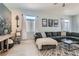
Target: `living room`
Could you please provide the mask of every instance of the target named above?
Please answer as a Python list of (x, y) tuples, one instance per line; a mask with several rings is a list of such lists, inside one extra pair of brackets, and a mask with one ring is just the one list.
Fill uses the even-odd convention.
[[(2, 3), (0, 4), (0, 10), (1, 12), (0, 12), (1, 13), (0, 15), (2, 16), (0, 17), (2, 21), (3, 19), (6, 20), (6, 23), (4, 21), (1, 22), (0, 23), (3, 27), (0, 26), (2, 29), (0, 30), (0, 37), (1, 37), (1, 39), (3, 38), (3, 40), (0, 41), (2, 43), (0, 43), (0, 46), (1, 48), (0, 49), (1, 49), (1, 55), (4, 55), (4, 56), (14, 56), (15, 55), (15, 56), (20, 56), (23, 55), (23, 56), (28, 56), (29, 55), (29, 56), (39, 56), (39, 53), (41, 56), (79, 56), (79, 50), (78, 49), (79, 49), (79, 46), (78, 45), (79, 43), (78, 42), (79, 41), (79, 33), (78, 32), (79, 32), (79, 26), (78, 25), (79, 25), (79, 20), (78, 19), (79, 19), (79, 7), (78, 6), (79, 6), (79, 3), (4, 3), (3, 5)], [(7, 36), (7, 39), (8, 39), (8, 43), (7, 40), (5, 40), (6, 38), (3, 38), (3, 37), (6, 37), (6, 36), (4, 36), (4, 35), (11, 34)], [(9, 15), (6, 17), (6, 15)], [(4, 42), (4, 45), (3, 45), (3, 42)], [(17, 49), (17, 46), (19, 49)], [(5, 42), (6, 42), (6, 45)], [(10, 49), (7, 49), (10, 48)], [(6, 49), (6, 52), (5, 49)], [(5, 25), (5, 24), (7, 24)], [(64, 42), (62, 43), (62, 42)], [(8, 46), (8, 45), (10, 45)], [(7, 51), (7, 50), (9, 50)], [(2, 9), (3, 8), (3, 9)], [(6, 18), (5, 17), (6, 17)], [(7, 19), (7, 20), (6, 19)], [(2, 23), (3, 22), (3, 23)], [(4, 23), (4, 24), (3, 23)], [(6, 27), (5, 27), (6, 26)], [(3, 35), (3, 36), (2, 35)], [(29, 51), (29, 52), (28, 51)], [(55, 52), (54, 52), (55, 51)]]

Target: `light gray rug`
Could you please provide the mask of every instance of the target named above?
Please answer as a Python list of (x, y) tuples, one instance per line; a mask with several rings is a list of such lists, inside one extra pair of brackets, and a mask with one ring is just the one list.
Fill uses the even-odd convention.
[(79, 44), (71, 44), (70, 49), (68, 44), (61, 43), (56, 47), (58, 48), (54, 49), (53, 48), (49, 50), (41, 50), (40, 52), (42, 56), (79, 56)]

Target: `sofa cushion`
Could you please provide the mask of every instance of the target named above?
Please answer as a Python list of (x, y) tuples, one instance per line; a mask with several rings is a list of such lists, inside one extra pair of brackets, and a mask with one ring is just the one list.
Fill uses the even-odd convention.
[(71, 36), (71, 33), (70, 32), (66, 32), (66, 36)]
[(34, 38), (35, 36), (35, 42), (38, 38), (42, 38), (42, 37), (41, 33), (37, 32), (39, 33), (35, 33)]
[(71, 33), (71, 36), (79, 37), (79, 33)]
[(61, 42), (61, 39), (65, 38), (61, 36), (54, 36), (50, 38), (57, 40), (55, 41)]
[(52, 34), (52, 36), (61, 36), (61, 32), (51, 32)]
[(52, 37), (52, 32), (45, 32), (46, 36), (48, 37)]
[(52, 36), (57, 36), (57, 32), (52, 32)]
[(61, 32), (57, 32), (57, 36), (61, 36)]
[(45, 38), (46, 36), (45, 32), (41, 32), (42, 37)]

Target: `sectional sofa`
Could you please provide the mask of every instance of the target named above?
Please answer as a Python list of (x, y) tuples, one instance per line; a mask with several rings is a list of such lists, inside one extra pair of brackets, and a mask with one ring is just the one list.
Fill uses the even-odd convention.
[[(59, 42), (61, 42), (62, 39), (66, 39), (79, 41), (79, 33), (71, 32), (66, 32), (66, 36), (62, 36), (61, 33), (62, 32), (45, 32), (46, 37), (50, 37), (58, 41)], [(36, 32), (38, 33), (35, 33), (34, 37), (35, 35), (35, 41), (39, 38), (43, 38), (43, 35), (42, 37), (41, 32)]]
[[(58, 42), (62, 42), (63, 38), (64, 39), (75, 41), (79, 41), (79, 33), (69, 32), (64, 32), (67, 34), (64, 36), (61, 35), (62, 32), (44, 32), (44, 33), (48, 39), (48, 37), (49, 37), (56, 40)], [(42, 45), (42, 50), (45, 49), (47, 49), (56, 48), (55, 44), (54, 46), (52, 45)], [(35, 33), (34, 37), (35, 35), (35, 41), (39, 38), (44, 38), (41, 33), (42, 32), (39, 32)], [(42, 41), (42, 40), (41, 39), (41, 41)]]

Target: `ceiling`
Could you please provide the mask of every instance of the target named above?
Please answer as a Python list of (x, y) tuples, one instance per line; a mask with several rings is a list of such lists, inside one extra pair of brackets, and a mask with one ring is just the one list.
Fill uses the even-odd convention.
[(62, 11), (64, 14), (71, 15), (79, 14), (79, 3), (65, 3), (65, 7), (62, 7), (62, 3), (57, 3), (56, 5), (53, 3), (3, 3), (9, 8), (17, 8), (23, 10), (23, 9), (28, 10), (36, 11), (40, 12), (38, 11), (43, 12), (54, 12), (57, 11), (55, 12), (59, 11), (58, 12)]

